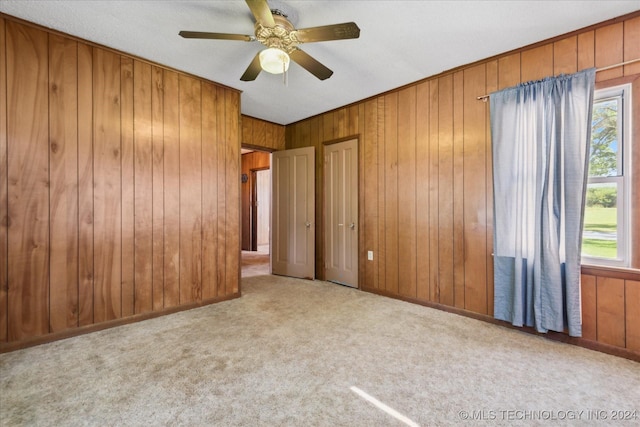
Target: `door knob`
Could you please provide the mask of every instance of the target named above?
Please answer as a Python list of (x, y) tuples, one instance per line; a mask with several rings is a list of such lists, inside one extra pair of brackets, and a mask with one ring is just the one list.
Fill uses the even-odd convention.
[(305, 225), (307, 228), (310, 228), (311, 224), (310, 222), (306, 222)]
[(351, 230), (352, 229), (355, 229), (355, 223), (352, 222), (349, 226)]

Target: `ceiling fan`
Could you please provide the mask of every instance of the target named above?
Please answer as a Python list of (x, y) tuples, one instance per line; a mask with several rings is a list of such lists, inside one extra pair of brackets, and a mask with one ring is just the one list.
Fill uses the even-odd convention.
[(258, 41), (267, 47), (256, 55), (240, 79), (244, 81), (254, 81), (262, 70), (275, 74), (284, 73), (288, 68), (290, 59), (294, 61), (319, 79), (324, 80), (332, 76), (334, 72), (300, 49), (298, 45), (303, 43), (358, 38), (360, 33), (358, 26), (353, 22), (300, 29), (295, 29), (284, 13), (278, 9), (271, 10), (266, 0), (245, 0), (256, 20), (254, 36), (238, 34), (186, 31), (180, 31), (179, 35), (185, 38), (230, 40), (245, 41), (249, 42)]

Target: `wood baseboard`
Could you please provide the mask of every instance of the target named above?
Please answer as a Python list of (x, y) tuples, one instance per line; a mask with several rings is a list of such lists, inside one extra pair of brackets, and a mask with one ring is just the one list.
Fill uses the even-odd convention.
[(179, 312), (241, 297), (240, 291), (226, 296), (210, 299), (200, 302), (192, 303), (169, 308), (159, 311), (144, 313), (127, 317), (65, 330), (20, 341), (0, 343), (0, 354), (35, 346), (47, 343), (90, 333), (119, 326), (130, 324)]
[(493, 324), (539, 336), (544, 338), (577, 346), (623, 358), (638, 362), (640, 362), (640, 353), (626, 349), (598, 342), (576, 337), (571, 337), (566, 334), (552, 331), (545, 334), (537, 332), (534, 328), (528, 327), (516, 327), (507, 322), (495, 319), (491, 316), (477, 313), (466, 310), (437, 303), (419, 300), (414, 298), (398, 295), (374, 288), (365, 287), (361, 287), (361, 290), (367, 292), (408, 302), (463, 316), (487, 322)]

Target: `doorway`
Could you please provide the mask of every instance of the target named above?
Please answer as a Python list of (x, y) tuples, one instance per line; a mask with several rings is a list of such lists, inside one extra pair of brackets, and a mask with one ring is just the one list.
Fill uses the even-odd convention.
[(270, 153), (268, 152), (250, 149), (242, 147), (241, 165), (242, 175), (241, 179), (242, 217), (242, 241), (241, 264), (241, 276), (245, 277), (270, 274), (270, 214), (269, 210), (271, 195), (270, 183), (271, 167)]

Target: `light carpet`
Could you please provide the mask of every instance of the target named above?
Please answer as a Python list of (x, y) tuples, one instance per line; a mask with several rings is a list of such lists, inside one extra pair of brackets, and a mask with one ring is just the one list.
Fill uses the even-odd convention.
[(270, 256), (267, 247), (267, 251), (242, 251), (241, 260), (241, 277), (250, 277), (258, 275), (266, 275), (270, 274)]
[[(640, 411), (640, 365), (635, 362), (561, 343), (468, 318), (323, 282), (264, 275), (242, 279), (242, 298), (0, 355), (0, 419), (3, 426), (29, 425), (50, 426), (82, 425), (111, 426), (189, 425), (194, 426), (297, 426), (508, 425), (611, 425), (614, 411)], [(615, 425), (637, 425), (640, 421), (631, 420)]]

